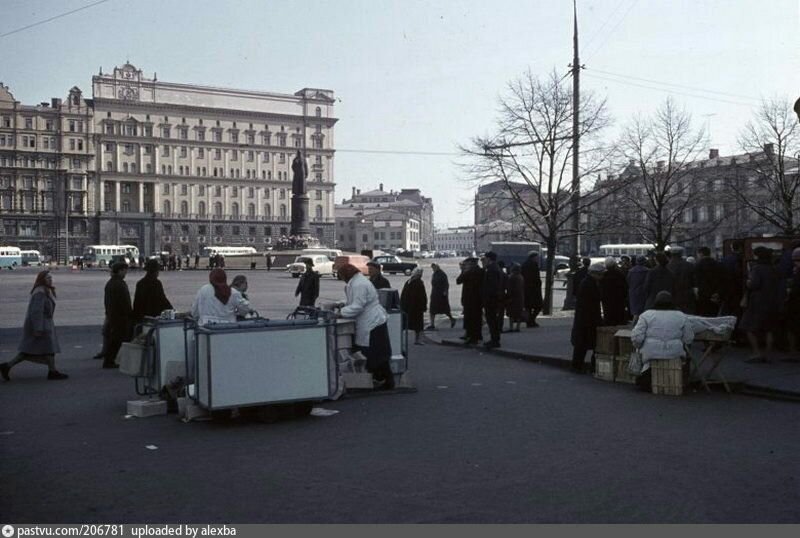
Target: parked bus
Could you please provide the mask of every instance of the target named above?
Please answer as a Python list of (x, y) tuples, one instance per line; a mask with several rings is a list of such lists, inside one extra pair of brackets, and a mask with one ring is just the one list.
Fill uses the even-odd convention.
[(599, 246), (599, 253), (601, 257), (614, 257), (618, 258), (624, 255), (629, 256), (632, 260), (639, 256), (646, 256), (648, 252), (654, 250), (655, 246), (652, 244), (608, 244)]
[(131, 245), (91, 245), (84, 248), (83, 259), (84, 264), (90, 267), (95, 265), (99, 267), (105, 267), (111, 265), (113, 257), (123, 255), (128, 257), (130, 265), (134, 266), (138, 265), (139, 255), (139, 251), (138, 247)]
[(13, 268), (22, 265), (21, 251), (18, 247), (8, 246), (0, 246), (0, 268)]
[(22, 266), (41, 266), (41, 256), (39, 250), (23, 250), (21, 252)]
[(215, 246), (208, 247), (205, 247), (202, 252), (202, 256), (207, 257), (219, 254), (225, 257), (234, 256), (245, 256), (257, 254), (257, 250), (253, 247), (237, 247)]

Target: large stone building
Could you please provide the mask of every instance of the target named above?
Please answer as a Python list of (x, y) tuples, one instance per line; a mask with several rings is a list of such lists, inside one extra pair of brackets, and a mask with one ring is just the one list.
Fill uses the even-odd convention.
[[(428, 250), (433, 248), (433, 205), (431, 199), (422, 196), (420, 189), (403, 189), (399, 192), (383, 190), (383, 184), (379, 184), (379, 189), (362, 193), (353, 187), (351, 199), (346, 199), (335, 206), (337, 243), (340, 249), (356, 251), (375, 248), (393, 250), (398, 248), (404, 250)], [(390, 231), (376, 229), (387, 226), (397, 229)], [(377, 219), (380, 224), (372, 224)], [(402, 220), (403, 226), (398, 225)]]
[(54, 98), (50, 102), (31, 106), (22, 104), (14, 98), (8, 87), (0, 85), (0, 244), (18, 246), (25, 250), (39, 250), (44, 254), (54, 256), (65, 252), (69, 242), (71, 252), (80, 252), (97, 232), (96, 224), (91, 217), (94, 211), (92, 192), (96, 189), (94, 169), (94, 142), (91, 104), (85, 100), (77, 87), (71, 88), (65, 100)]
[(435, 230), (434, 235), (434, 243), (436, 251), (454, 251), (461, 255), (468, 255), (476, 250), (475, 233), (475, 226), (460, 226), (457, 227)]
[[(291, 95), (162, 82), (145, 76), (141, 70), (127, 63), (107, 73), (101, 72), (92, 79), (93, 99), (84, 101), (76, 87), (70, 93), (67, 105), (57, 104), (61, 130), (52, 132), (62, 156), (59, 174), (74, 207), (79, 208), (76, 230), (86, 232), (81, 244), (71, 233), (70, 255), (80, 255), (83, 243), (134, 244), (144, 253), (156, 251), (197, 252), (207, 245), (252, 246), (262, 250), (290, 231), (292, 183), (291, 163), (297, 150), (305, 152), (309, 167), (308, 190), (311, 232), (325, 244), (334, 243), (334, 165), (333, 128), (335, 124), (333, 91), (305, 88)], [(26, 126), (26, 118), (54, 116), (55, 100), (51, 107), (20, 107), (12, 102), (15, 164), (24, 153), (16, 147), (17, 137), (37, 134), (19, 127)], [(58, 245), (43, 234), (37, 243), (41, 251), (63, 257)], [(70, 121), (82, 121), (82, 131), (72, 132)], [(63, 219), (55, 207), (48, 219)], [(5, 235), (2, 242), (16, 244), (18, 239)], [(0, 116), (8, 106), (0, 99)], [(26, 176), (15, 167), (13, 177)], [(27, 187), (15, 179), (14, 189)], [(23, 195), (15, 190), (12, 195), (18, 200)], [(17, 201), (15, 210), (24, 207)], [(56, 186), (53, 195), (60, 196)], [(5, 177), (5, 164), (0, 172)]]

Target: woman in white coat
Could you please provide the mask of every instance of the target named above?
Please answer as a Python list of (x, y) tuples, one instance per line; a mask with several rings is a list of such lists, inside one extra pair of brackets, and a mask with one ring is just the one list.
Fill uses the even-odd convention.
[(361, 274), (358, 268), (349, 263), (338, 269), (339, 277), (346, 282), (345, 292), (347, 301), (341, 308), (340, 317), (354, 319), (356, 324), (355, 346), (367, 359), (366, 368), (373, 376), (374, 381), (378, 383), (380, 388), (386, 390), (394, 388), (394, 380), (390, 363), (392, 353), (387, 324), (388, 316), (386, 312), (379, 302), (377, 291), (371, 281)]
[(211, 271), (209, 275), (209, 283), (201, 287), (194, 300), (192, 307), (192, 316), (201, 326), (210, 323), (232, 323), (237, 321), (237, 315), (244, 316), (251, 312), (249, 303), (236, 288), (233, 288), (227, 284), (227, 276), (223, 269), (218, 268)]
[(674, 306), (671, 294), (666, 291), (660, 291), (656, 296), (653, 309), (647, 310), (641, 314), (632, 332), (631, 338), (633, 346), (638, 349), (642, 357), (643, 365), (641, 373), (637, 378), (637, 385), (643, 390), (650, 390), (651, 376), (649, 361), (655, 359), (669, 359), (682, 358), (686, 356), (685, 346), (690, 345), (694, 338), (694, 332), (688, 317)]

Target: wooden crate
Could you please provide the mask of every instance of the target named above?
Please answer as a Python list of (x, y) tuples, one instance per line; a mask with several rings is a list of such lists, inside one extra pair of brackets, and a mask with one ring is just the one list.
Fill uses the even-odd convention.
[[(616, 336), (617, 344), (617, 355), (626, 357), (630, 355), (634, 348), (629, 335), (625, 336)], [(624, 331), (627, 333), (628, 331)]]
[(650, 365), (652, 380), (652, 394), (679, 395), (683, 395), (683, 381), (682, 362), (680, 358), (674, 359), (654, 359), (650, 361)]
[(595, 368), (594, 377), (606, 381), (614, 381), (614, 359), (613, 355), (602, 354), (600, 353), (595, 353)]
[(602, 326), (596, 328), (596, 334), (595, 353), (610, 355), (617, 355), (617, 343), (614, 334), (619, 330), (627, 326)]
[(614, 381), (622, 383), (634, 384), (636, 378), (628, 372), (628, 366), (630, 358), (629, 355), (617, 355), (614, 357), (615, 361), (615, 374)]

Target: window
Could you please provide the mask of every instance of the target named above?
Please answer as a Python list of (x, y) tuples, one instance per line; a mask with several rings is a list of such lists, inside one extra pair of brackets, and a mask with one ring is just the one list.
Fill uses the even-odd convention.
[(186, 158), (188, 154), (188, 150), (186, 146), (181, 146), (180, 151), (180, 157), (182, 158)]
[(247, 144), (252, 145), (255, 143), (255, 136), (252, 134), (247, 134)]
[(302, 142), (300, 137), (294, 137), (294, 146), (298, 148), (302, 147), (301, 145), (301, 141)]
[(171, 134), (170, 127), (163, 127), (162, 130), (162, 137), (165, 138), (170, 138), (170, 132)]
[(282, 199), (286, 199), (286, 190), (282, 188), (282, 189), (279, 190), (279, 198)]
[[(255, 205), (251, 203), (251, 204), (248, 205), (248, 216), (251, 217), (255, 217)], [(255, 234), (254, 230), (251, 234), (252, 235), (254, 235)]]
[(232, 143), (238, 143), (239, 140), (238, 133), (234, 132), (233, 131), (230, 135), (230, 139)]
[(199, 159), (204, 159), (204, 148), (198, 148), (197, 151), (197, 155)]
[[(163, 212), (166, 216), (171, 214), (171, 204), (169, 200), (165, 200), (163, 203)], [(165, 233), (167, 230), (167, 226), (165, 226)]]
[(181, 185), (181, 195), (187, 195), (188, 193), (188, 187), (186, 184), (182, 184), (184, 185)]
[(188, 206), (188, 202), (184, 201), (182, 201), (180, 207), (180, 212), (182, 216), (184, 216), (188, 215), (189, 211)]
[(237, 197), (238, 195), (238, 187), (234, 186), (233, 188), (232, 186), (232, 197)]
[[(271, 208), (270, 204), (266, 204), (264, 208), (264, 213), (266, 217), (271, 217)], [(270, 235), (270, 233), (267, 233), (265, 230), (265, 234), (268, 235)]]
[(249, 162), (253, 162), (255, 159), (255, 152), (251, 150), (247, 152), (247, 161)]
[(170, 154), (170, 147), (166, 145), (162, 147), (162, 156), (164, 157), (168, 157)]
[(318, 190), (315, 191), (315, 196), (316, 200), (322, 200), (322, 191)]
[[(215, 217), (221, 217), (222, 215), (222, 205), (219, 201), (214, 204), (214, 213)], [(221, 234), (221, 231), (216, 233)]]
[[(205, 216), (206, 214), (206, 207), (205, 202), (201, 201), (198, 204), (198, 212), (200, 216)], [(202, 234), (205, 232), (199, 232)]]
[(323, 210), (322, 206), (317, 206), (316, 209), (316, 217), (319, 221), (320, 220), (323, 218)]
[(221, 188), (220, 186), (216, 186), (215, 189), (215, 195), (216, 197), (220, 197), (222, 194)]
[(255, 190), (254, 187), (249, 187), (248, 190), (248, 198), (253, 198)]
[(185, 140), (189, 139), (188, 138), (188, 128), (180, 128), (179, 131), (179, 135), (180, 139)]
[(126, 200), (122, 202), (121, 206), (121, 210), (124, 212), (130, 212), (130, 202)]
[(136, 134), (136, 127), (135, 125), (127, 124), (124, 128), (124, 134), (127, 136), (135, 136)]
[(217, 130), (218, 131), (214, 131), (213, 138), (215, 142), (221, 142), (222, 140), (222, 132)]
[[(198, 226), (198, 234), (201, 235), (205, 235), (206, 233), (206, 227), (205, 225), (202, 225)], [(205, 206), (203, 206), (203, 209), (205, 209)]]
[(232, 235), (234, 235), (236, 236), (240, 235), (240, 227), (238, 226), (233, 226), (232, 229)]
[(282, 153), (280, 154), (279, 155), (279, 163), (281, 164), (285, 164), (286, 162), (286, 155)]
[(236, 160), (238, 160), (238, 150), (235, 150), (235, 149), (231, 151), (231, 159), (235, 161)]
[(239, 218), (239, 207), (238, 203), (234, 202), (231, 206), (231, 213), (234, 219), (235, 218)]
[(221, 160), (221, 149), (215, 149), (215, 154), (214, 159), (217, 160)]
[(130, 194), (131, 192), (131, 184), (129, 183), (123, 183), (122, 186), (122, 192), (125, 194)]
[(280, 217), (282, 218), (286, 218), (287, 215), (286, 206), (287, 205), (281, 204), (280, 209)]
[(200, 185), (198, 188), (198, 195), (201, 196), (205, 196), (205, 187), (204, 185)]
[(145, 156), (146, 155), (151, 155), (152, 153), (152, 146), (150, 145), (144, 145), (143, 147)]
[[(76, 149), (76, 140), (74, 139), (70, 139), (69, 142), (70, 150), (73, 151)], [(27, 136), (22, 136), (23, 141), (23, 145), (27, 145)]]
[(317, 106), (319, 107), (316, 107), (315, 112), (316, 117), (321, 117), (321, 107)]
[(166, 195), (170, 194), (170, 190), (169, 185), (168, 183), (164, 183), (162, 186), (162, 193)]

